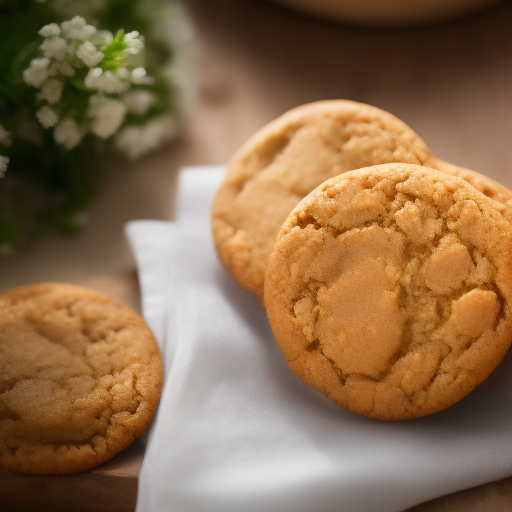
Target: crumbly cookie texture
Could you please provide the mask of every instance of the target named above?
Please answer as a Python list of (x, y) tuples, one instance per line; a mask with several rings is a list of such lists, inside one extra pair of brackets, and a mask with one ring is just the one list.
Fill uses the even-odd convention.
[(12, 289), (0, 296), (0, 467), (17, 472), (36, 474), (61, 474), (88, 470), (107, 460), (126, 447), (143, 432), (153, 418), (161, 392), (163, 369), (159, 350), (149, 329), (139, 315), (108, 297), (89, 289), (71, 285), (47, 283)]
[(267, 125), (254, 135), (233, 157), (214, 201), (212, 212), (212, 225), (216, 249), (223, 264), (243, 287), (257, 295), (262, 300), (266, 265), (281, 226), (291, 211), (304, 196), (326, 180), (347, 171), (379, 164), (399, 162), (423, 165), (462, 177), (482, 192), (502, 202), (512, 200), (512, 192), (489, 178), (438, 160), (414, 131), (391, 114), (372, 106), (345, 100), (333, 100), (312, 103), (295, 108)]
[(423, 416), (446, 408), (466, 395), (487, 377), (504, 356), (512, 340), (511, 302), (512, 296), (512, 229), (509, 221), (510, 207), (489, 199), (462, 180), (434, 170), (412, 165), (389, 164), (346, 173), (326, 182), (301, 201), (285, 222), (269, 260), (265, 281), (265, 306), (275, 338), (292, 370), (305, 381), (342, 407), (363, 415), (383, 420), (399, 420)]

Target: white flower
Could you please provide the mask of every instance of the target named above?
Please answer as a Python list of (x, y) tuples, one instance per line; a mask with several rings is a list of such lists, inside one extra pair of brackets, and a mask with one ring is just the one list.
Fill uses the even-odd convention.
[(117, 148), (125, 153), (130, 159), (135, 159), (159, 146), (165, 141), (176, 135), (177, 131), (177, 124), (175, 119), (171, 116), (167, 115), (152, 120), (143, 126), (129, 126), (125, 128), (116, 135), (115, 142)]
[(94, 35), (92, 39), (95, 43), (101, 46), (102, 45), (106, 45), (110, 44), (113, 40), (113, 36), (111, 32), (107, 30), (98, 30)]
[(75, 76), (75, 72), (71, 65), (67, 62), (54, 62), (49, 65), (48, 71), (48, 75), (53, 76), (59, 74), (63, 75), (67, 77), (71, 77)]
[(53, 109), (46, 105), (45, 105), (36, 112), (36, 116), (44, 128), (52, 127), (56, 125), (59, 119), (58, 115), (56, 113)]
[(0, 144), (4, 145), (5, 146), (10, 147), (12, 143), (12, 140), (11, 133), (5, 129), (1, 124), (0, 126)]
[(55, 128), (53, 133), (55, 141), (59, 144), (62, 144), (66, 149), (70, 150), (77, 146), (81, 139), (82, 138), (82, 134), (75, 120), (69, 117), (62, 120)]
[(101, 77), (103, 72), (101, 68), (92, 68), (94, 69), (90, 69), (87, 75), (84, 80), (84, 83), (87, 87), (92, 89), (95, 88), (99, 78)]
[(44, 80), (48, 77), (48, 66), (51, 61), (47, 58), (37, 58), (32, 60), (29, 67), (23, 71), (23, 77), (25, 82), (29, 85), (35, 87), (39, 87)]
[(132, 82), (135, 84), (153, 84), (154, 80), (150, 77), (146, 76), (146, 71), (144, 68), (140, 67), (139, 68), (135, 68), (132, 72)]
[(36, 96), (37, 99), (41, 101), (44, 100), (51, 104), (55, 104), (60, 100), (64, 86), (63, 82), (55, 78), (48, 78), (42, 83), (40, 91)]
[(157, 98), (156, 95), (151, 92), (144, 90), (134, 90), (126, 92), (122, 95), (122, 99), (126, 106), (128, 110), (137, 114), (141, 115), (145, 114), (148, 110), (155, 102)]
[(68, 53), (68, 47), (66, 42), (63, 38), (57, 37), (53, 37), (44, 40), (42, 44), (40, 45), (40, 49), (43, 50), (45, 57), (54, 58), (58, 61), (63, 61)]
[(0, 178), (2, 178), (4, 176), (8, 166), (9, 160), (9, 158), (4, 156), (1, 156), (0, 154)]
[(128, 79), (130, 76), (130, 74), (127, 68), (125, 67), (121, 67), (116, 70), (116, 76), (121, 79)]
[(96, 28), (86, 23), (85, 19), (79, 16), (75, 16), (72, 20), (63, 22), (61, 25), (62, 30), (65, 36), (70, 39), (75, 39), (85, 41), (90, 39), (96, 32)]
[(126, 107), (121, 101), (109, 99), (101, 95), (94, 95), (89, 99), (90, 105), (87, 113), (89, 117), (93, 118), (92, 125), (92, 132), (96, 135), (103, 139), (107, 139), (116, 132), (124, 120), (126, 112)]
[(50, 23), (52, 24), (46, 25), (41, 29), (40, 29), (38, 33), (42, 36), (45, 37), (55, 37), (60, 35), (61, 31), (59, 26), (55, 23)]
[(139, 34), (136, 30), (132, 32), (128, 33), (124, 36), (124, 41), (128, 46), (125, 52), (132, 54), (136, 54), (140, 52), (144, 47), (144, 40), (143, 36), (139, 36)]
[(84, 81), (86, 87), (109, 93), (120, 93), (125, 91), (129, 88), (129, 84), (120, 80), (120, 78), (110, 71), (103, 72), (100, 68), (93, 68), (88, 73)]
[(81, 45), (77, 48), (76, 54), (88, 67), (92, 67), (99, 63), (104, 57), (103, 53), (97, 50), (95, 46), (88, 40)]

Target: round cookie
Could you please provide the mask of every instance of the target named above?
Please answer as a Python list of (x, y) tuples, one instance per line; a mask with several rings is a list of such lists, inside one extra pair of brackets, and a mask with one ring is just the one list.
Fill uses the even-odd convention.
[(462, 179), (470, 184), (484, 195), (501, 203), (512, 205), (512, 191), (500, 183), (486, 176), (471, 170), (451, 164), (440, 159), (436, 159), (434, 168)]
[(327, 181), (301, 201), (286, 220), (269, 260), (265, 278), (265, 305), (272, 330), (290, 368), (302, 379), (341, 406), (359, 414), (383, 420), (400, 420), (423, 416), (446, 408), (466, 395), (487, 377), (504, 356), (512, 340), (512, 228), (507, 219), (509, 207), (488, 198), (461, 179), (428, 168), (404, 164), (389, 164), (349, 172)]
[(109, 459), (126, 447), (145, 430), (153, 418), (161, 392), (163, 369), (159, 350), (152, 334), (140, 316), (112, 299), (92, 290), (72, 285), (48, 283), (12, 289), (0, 296), (0, 467), (11, 471), (34, 474), (62, 474), (88, 470)]
[(503, 202), (512, 198), (512, 192), (490, 179), (483, 176), (438, 160), (414, 131), (396, 117), (375, 107), (346, 100), (333, 100), (312, 103), (295, 108), (265, 126), (246, 142), (233, 157), (214, 201), (212, 212), (212, 226), (216, 249), (223, 264), (232, 274), (239, 284), (262, 299), (265, 269), (280, 227), (296, 204), (313, 189), (328, 179), (344, 172), (368, 166), (396, 162), (424, 165), (463, 177), (483, 192)]

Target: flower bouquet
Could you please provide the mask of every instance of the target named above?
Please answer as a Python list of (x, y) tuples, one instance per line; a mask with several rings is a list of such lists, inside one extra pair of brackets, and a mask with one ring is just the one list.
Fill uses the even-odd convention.
[(190, 101), (191, 33), (179, 3), (166, 0), (0, 0), (0, 255), (11, 254), (27, 246), (53, 230), (67, 235), (78, 231), (84, 224), (88, 204), (95, 195), (104, 172), (101, 164), (112, 150), (118, 150), (129, 159), (136, 159), (175, 135), (181, 118)]

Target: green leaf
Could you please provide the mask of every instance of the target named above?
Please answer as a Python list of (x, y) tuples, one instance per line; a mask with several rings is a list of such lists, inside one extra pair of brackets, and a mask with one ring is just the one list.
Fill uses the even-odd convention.
[(128, 47), (127, 43), (124, 40), (125, 34), (124, 30), (119, 30), (111, 42), (105, 48), (101, 49), (104, 55), (103, 60), (99, 64), (104, 71), (116, 71), (124, 61), (124, 57), (123, 53)]

